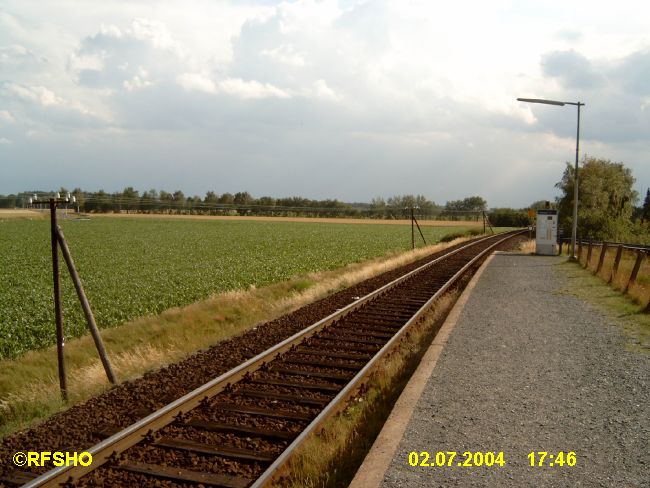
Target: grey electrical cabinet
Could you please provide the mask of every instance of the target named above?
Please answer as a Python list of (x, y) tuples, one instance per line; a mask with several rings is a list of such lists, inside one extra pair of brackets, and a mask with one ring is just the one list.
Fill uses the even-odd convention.
[(557, 240), (558, 214), (557, 210), (547, 209), (541, 209), (537, 211), (536, 228), (536, 254), (543, 255), (557, 255)]

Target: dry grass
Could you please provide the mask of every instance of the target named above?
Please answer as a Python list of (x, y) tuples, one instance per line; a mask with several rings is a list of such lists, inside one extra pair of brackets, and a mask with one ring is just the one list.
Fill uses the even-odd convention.
[[(252, 221), (280, 221), (289, 222), (322, 223), (359, 224), (382, 225), (411, 225), (411, 221), (407, 219), (386, 220), (380, 219), (358, 218), (338, 218), (316, 217), (289, 217), (249, 216), (221, 216), (199, 215), (152, 214), (145, 214), (133, 213), (130, 214), (124, 213), (104, 213), (90, 214), (94, 217), (108, 217), (112, 218), (116, 217), (146, 219), (152, 218), (159, 219), (179, 219), (202, 220), (229, 220)], [(441, 220), (424, 220), (418, 220), (419, 226), (450, 227), (480, 227), (483, 225), (482, 221), (472, 220), (455, 221)]]
[(46, 218), (50, 214), (43, 211), (34, 210), (26, 209), (0, 209), (0, 220), (19, 219), (38, 219), (38, 220)]
[[(239, 290), (223, 293), (185, 307), (168, 310), (159, 315), (145, 317), (101, 332), (111, 361), (119, 381), (135, 378), (244, 331), (259, 323), (271, 320), (339, 290), (386, 271), (415, 260), (423, 256), (468, 239), (464, 238), (447, 243), (430, 246), (361, 263), (349, 265), (336, 270), (310, 274), (258, 289)], [(65, 408), (59, 397), (55, 347), (33, 351), (18, 359), (0, 361), (0, 436), (27, 427)], [(66, 365), (69, 381), (70, 404), (80, 403), (109, 387), (90, 335), (66, 342)]]
[(440, 298), (425, 319), (414, 327), (411, 332), (377, 366), (369, 379), (362, 387), (343, 412), (328, 420), (320, 432), (311, 436), (290, 460), (283, 478), (277, 482), (275, 486), (295, 488), (332, 488), (340, 486), (347, 486), (377, 436), (397, 399), (458, 296), (458, 292), (452, 292)]
[[(613, 269), (617, 248), (613, 247), (608, 247), (605, 252), (603, 263), (600, 271), (596, 274), (602, 250), (602, 246), (594, 246), (588, 264), (587, 261), (588, 249), (585, 245), (580, 256), (580, 264), (605, 281), (610, 283), (616, 290), (625, 291), (634, 266), (636, 258), (636, 253), (632, 251), (624, 250), (621, 259), (617, 273), (613, 276)], [(646, 257), (641, 264), (635, 285), (631, 285), (627, 292), (632, 299), (639, 305), (645, 306), (650, 300), (650, 260)]]
[(524, 253), (530, 254), (534, 254), (536, 251), (536, 244), (534, 239), (529, 239), (527, 240), (522, 242), (519, 247), (519, 250)]

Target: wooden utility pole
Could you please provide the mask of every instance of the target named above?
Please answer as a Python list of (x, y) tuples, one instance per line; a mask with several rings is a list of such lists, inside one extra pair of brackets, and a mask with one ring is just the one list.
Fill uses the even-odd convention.
[[(71, 200), (69, 196), (63, 200), (57, 193), (57, 198), (50, 198), (49, 202), (51, 221), (51, 241), (55, 315), (58, 371), (61, 394), (64, 401), (68, 402), (68, 394), (64, 355), (64, 346), (65, 342), (63, 324), (63, 317), (60, 280), (59, 257), (59, 247), (60, 247), (82, 306), (91, 334), (108, 378), (113, 385), (117, 382), (109, 360), (91, 309), (75, 266), (71, 254), (57, 220), (57, 206), (62, 203), (68, 204)], [(36, 195), (32, 204), (47, 203), (36, 201)], [(74, 196), (71, 203), (75, 203)]]
[(51, 238), (53, 279), (54, 289), (54, 297), (56, 332), (57, 350), (58, 370), (61, 394), (63, 399), (67, 402), (68, 398), (67, 385), (64, 360), (64, 344), (63, 321), (61, 298), (60, 282), (59, 261), (58, 257), (57, 206), (58, 200), (51, 197), (49, 201), (51, 220)]
[(414, 234), (415, 226), (417, 226), (418, 231), (421, 236), (424, 243), (426, 246), (426, 240), (421, 229), (417, 220), (414, 215), (414, 209), (420, 207), (410, 207), (411, 223), (412, 250), (413, 249), (415, 249), (415, 238)]
[(414, 230), (414, 208), (412, 207), (410, 208), (411, 220), (411, 229), (412, 245), (412, 249), (415, 249)]

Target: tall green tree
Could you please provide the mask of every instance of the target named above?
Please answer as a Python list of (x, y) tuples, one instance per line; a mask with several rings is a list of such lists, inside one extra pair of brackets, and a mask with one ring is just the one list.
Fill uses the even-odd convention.
[(213, 191), (207, 191), (205, 197), (203, 201), (206, 205), (214, 205), (218, 203), (218, 195)]
[(173, 193), (172, 197), (174, 202), (173, 203), (174, 207), (178, 210), (179, 210), (185, 207), (186, 203), (186, 198), (184, 194), (181, 190), (178, 190)]
[(268, 196), (263, 196), (258, 199), (257, 200), (257, 205), (260, 205), (266, 207), (273, 207), (277, 204), (275, 198)]
[(467, 197), (462, 200), (448, 201), (445, 206), (445, 210), (450, 211), (472, 211), (476, 212), (486, 210), (487, 208), (487, 202), (482, 197), (478, 196), (474, 196), (470, 197)]
[(233, 204), (234, 200), (234, 196), (230, 193), (223, 193), (218, 199), (218, 203), (223, 204)]
[(139, 191), (131, 187), (126, 187), (118, 197), (122, 205), (126, 210), (128, 214), (130, 210), (136, 210), (139, 206), (139, 198), (140, 200)]
[[(629, 234), (631, 227), (631, 216), (639, 194), (632, 188), (635, 181), (630, 169), (625, 167), (623, 163), (603, 159), (591, 158), (585, 158), (579, 171), (578, 226), (579, 237), (584, 238), (610, 240), (624, 240)], [(555, 185), (562, 191), (562, 196), (558, 198), (558, 207), (560, 214), (560, 224), (566, 229), (570, 229), (572, 225), (575, 170), (571, 164), (567, 163), (562, 180)]]
[(233, 199), (233, 203), (237, 205), (248, 205), (252, 204), (254, 200), (252, 196), (251, 196), (249, 192), (245, 191), (246, 192), (238, 192), (234, 195)]

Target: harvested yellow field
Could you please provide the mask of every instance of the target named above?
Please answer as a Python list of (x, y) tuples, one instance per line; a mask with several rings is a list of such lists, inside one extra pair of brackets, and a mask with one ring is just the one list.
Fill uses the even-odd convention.
[[(218, 216), (196, 215), (152, 214), (124, 213), (106, 213), (90, 214), (94, 217), (111, 217), (133, 218), (178, 219), (213, 220), (267, 221), (285, 222), (322, 223), (351, 224), (398, 225), (410, 225), (411, 221), (407, 219), (392, 220), (372, 219), (340, 218), (326, 218), (292, 217), (244, 216)], [(471, 220), (465, 221), (430, 220), (418, 220), (419, 226), (446, 227), (466, 227), (483, 226), (482, 221)]]

